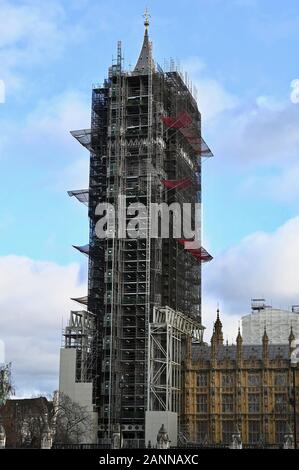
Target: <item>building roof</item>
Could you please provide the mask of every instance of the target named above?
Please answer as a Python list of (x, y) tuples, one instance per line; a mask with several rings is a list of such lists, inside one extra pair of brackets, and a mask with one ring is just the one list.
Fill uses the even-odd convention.
[[(201, 361), (211, 361), (211, 346), (204, 344), (193, 344), (192, 349), (192, 359), (194, 362)], [(268, 348), (269, 354), (269, 359), (271, 360), (280, 358), (287, 360), (290, 358), (289, 347), (288, 345), (274, 344), (269, 344)], [(237, 345), (219, 345), (217, 349), (217, 360), (222, 361), (226, 359), (232, 360), (236, 360), (237, 354)], [(242, 349), (243, 355), (243, 359), (247, 360), (251, 359), (262, 360), (263, 354), (263, 345), (243, 345)]]
[(53, 406), (52, 402), (48, 401), (46, 397), (36, 397), (38, 398), (18, 399), (8, 399), (2, 409), (3, 416), (4, 415), (11, 412), (16, 409), (16, 407), (32, 414), (43, 412), (49, 412)]

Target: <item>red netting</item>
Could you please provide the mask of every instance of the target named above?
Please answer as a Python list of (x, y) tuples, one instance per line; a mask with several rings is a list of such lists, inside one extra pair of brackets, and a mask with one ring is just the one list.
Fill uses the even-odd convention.
[(185, 111), (180, 113), (177, 117), (162, 117), (162, 120), (167, 127), (179, 130), (193, 148), (196, 154), (203, 157), (212, 157), (213, 153), (212, 152), (200, 134), (200, 130), (197, 125), (193, 122), (192, 117)]
[(210, 262), (214, 258), (202, 247), (195, 249), (185, 248), (186, 243), (190, 242), (190, 241), (182, 239), (178, 239), (178, 243), (182, 245), (189, 253), (199, 261), (202, 262)]
[(170, 189), (184, 189), (193, 185), (193, 182), (191, 178), (184, 178), (186, 179), (176, 180), (161, 180), (161, 181), (165, 188)]
[(190, 115), (186, 112), (181, 112), (176, 118), (168, 117), (162, 117), (163, 122), (169, 127), (176, 129), (180, 129), (188, 126), (192, 123), (192, 119)]

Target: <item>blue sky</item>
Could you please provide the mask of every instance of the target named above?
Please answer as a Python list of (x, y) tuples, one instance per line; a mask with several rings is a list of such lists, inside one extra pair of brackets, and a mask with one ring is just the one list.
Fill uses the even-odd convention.
[[(6, 104), (0, 107), (0, 117), (4, 140), (8, 132), (8, 141), (1, 152), (1, 173), (4, 177), (1, 186), (1, 216), (2, 224), (0, 253), (4, 255), (12, 253), (64, 263), (72, 260), (74, 255), (68, 248), (72, 242), (76, 243), (86, 235), (82, 213), (79, 208), (72, 207), (63, 190), (69, 190), (66, 179), (64, 188), (62, 175), (79, 157), (88, 159), (88, 154), (71, 142), (71, 137), (66, 135), (64, 145), (55, 142), (55, 133), (40, 140), (36, 134), (24, 147), (19, 134), (31, 117), (31, 132), (37, 120), (51, 116), (55, 120), (59, 100), (72, 93), (86, 111), (86, 122), (82, 122), (83, 109), (78, 118), (78, 126), (89, 126), (87, 108), (89, 103), (91, 84), (103, 81), (119, 38), (123, 41), (126, 64), (135, 64), (143, 33), (141, 14), (144, 6), (140, 2), (102, 1), (49, 2), (49, 11), (43, 12), (42, 2), (9, 2), (3, 3), (17, 9), (27, 5), (27, 16), (34, 10), (37, 23), (42, 18), (44, 24), (31, 23), (38, 31), (31, 37), (31, 31), (26, 31), (25, 16), (19, 29), (25, 29), (2, 40), (1, 55), (16, 54), (9, 60), (4, 60), (3, 77), (8, 75)], [(269, 96), (278, 101), (289, 101), (290, 83), (297, 76), (296, 43), (298, 39), (299, 9), (296, 1), (286, 1), (282, 11), (278, 2), (264, 1), (188, 0), (184, 2), (168, 1), (147, 3), (152, 15), (151, 32), (156, 60), (163, 65), (165, 58), (179, 58), (182, 64), (197, 61), (201, 62), (192, 79), (215, 80), (227, 94), (239, 101), (239, 107), (252, 109), (258, 96)], [(254, 230), (269, 230), (296, 213), (296, 205), (264, 198), (262, 202), (251, 194), (240, 191), (240, 181), (258, 173), (266, 176), (271, 167), (262, 168), (262, 163), (253, 158), (254, 166), (248, 159), (244, 167), (241, 153), (228, 161), (229, 148), (224, 155), (221, 146), (221, 138), (215, 134), (215, 122), (205, 122), (203, 114), (203, 125), (210, 145), (215, 152), (217, 161), (205, 163), (204, 182), (205, 228), (212, 250), (217, 252)], [(239, 221), (245, 209), (248, 220)], [(231, 220), (226, 220), (229, 211)]]
[[(134, 65), (142, 42), (144, 4), (139, 1), (92, 0), (54, 1), (27, 1), (0, 0), (0, 78), (6, 85), (6, 100), (0, 107), (0, 263), (1, 311), (10, 311), (11, 322), (2, 316), (1, 326), (9, 360), (13, 360), (20, 390), (25, 392), (54, 386), (57, 372), (57, 350), (59, 346), (62, 316), (66, 320), (70, 304), (67, 297), (85, 293), (86, 261), (71, 248), (71, 244), (85, 244), (88, 239), (87, 209), (67, 197), (66, 190), (85, 188), (88, 178), (88, 154), (69, 134), (69, 130), (89, 127), (89, 109), (92, 83), (102, 82), (116, 50), (117, 40), (122, 40), (126, 66)], [(248, 310), (250, 297), (264, 295), (285, 306), (299, 301), (299, 288), (289, 288), (298, 274), (293, 265), (299, 254), (295, 237), (289, 238), (289, 232), (297, 234), (298, 223), (299, 177), (299, 104), (291, 102), (291, 82), (298, 77), (299, 7), (297, 0), (276, 1), (264, 0), (147, 0), (151, 16), (150, 34), (154, 47), (154, 57), (163, 67), (164, 59), (177, 58), (197, 86), (199, 106), (202, 112), (204, 135), (216, 157), (203, 165), (204, 243), (216, 260), (204, 268), (204, 323), (210, 328), (217, 302), (223, 306), (228, 333), (236, 330), (237, 317)], [(17, 346), (25, 337), (27, 350), (33, 352), (34, 337), (46, 330), (48, 343), (40, 345), (49, 363), (49, 374), (41, 378), (42, 367), (25, 366), (22, 360), (25, 346)], [(22, 330), (24, 322), (31, 324), (32, 335)], [(292, 254), (283, 252), (286, 246)]]

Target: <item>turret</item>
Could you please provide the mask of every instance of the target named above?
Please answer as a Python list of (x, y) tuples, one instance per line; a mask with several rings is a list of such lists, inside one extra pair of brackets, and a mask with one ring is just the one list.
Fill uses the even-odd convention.
[(237, 361), (239, 365), (242, 361), (243, 354), (243, 350), (242, 345), (243, 345), (243, 341), (240, 330), (240, 326), (238, 329), (238, 334), (236, 339), (237, 349)]
[(267, 363), (269, 358), (269, 340), (266, 329), (266, 325), (264, 331), (264, 332), (262, 340), (263, 348), (263, 359), (264, 363)]
[(211, 338), (211, 356), (212, 364), (216, 365), (215, 364), (217, 361), (217, 352), (219, 345), (223, 345), (223, 339), (222, 324), (220, 319), (219, 308), (217, 310), (217, 318), (214, 324), (213, 333), (212, 337)]
[(148, 28), (149, 30), (149, 20), (150, 16), (146, 8), (144, 16), (145, 20), (144, 22), (145, 30), (144, 39), (140, 54), (136, 65), (134, 70), (134, 74), (148, 74), (150, 68), (153, 68), (152, 53), (152, 45), (149, 39)]
[(223, 338), (222, 323), (220, 319), (220, 312), (218, 307), (217, 312), (217, 317), (216, 321), (214, 325), (214, 330), (215, 340), (217, 344), (218, 345), (223, 344)]

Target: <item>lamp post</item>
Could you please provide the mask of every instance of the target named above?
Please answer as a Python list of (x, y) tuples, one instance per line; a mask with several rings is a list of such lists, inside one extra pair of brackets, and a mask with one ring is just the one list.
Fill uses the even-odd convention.
[(293, 360), (293, 358), (292, 357), (290, 363), (292, 372), (293, 392), (292, 400), (293, 410), (293, 415), (294, 435), (294, 449), (297, 449), (297, 413), (296, 392), (296, 375), (297, 361)]
[(6, 442), (6, 436), (5, 429), (3, 425), (1, 413), (0, 416), (0, 449), (5, 448)]
[(119, 382), (120, 396), (120, 413), (119, 417), (120, 425), (120, 448), (124, 447), (123, 446), (123, 441), (122, 422), (122, 417), (123, 399), (123, 391), (125, 386), (124, 379), (123, 375), (122, 375)]

